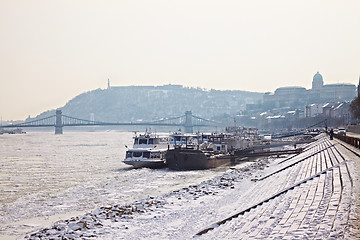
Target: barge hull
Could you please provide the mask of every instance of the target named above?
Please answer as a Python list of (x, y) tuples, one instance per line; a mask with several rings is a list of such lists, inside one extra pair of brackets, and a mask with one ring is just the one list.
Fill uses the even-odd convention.
[(199, 150), (189, 149), (178, 148), (172, 149), (167, 151), (166, 156), (166, 164), (170, 169), (177, 170), (201, 170), (206, 169), (215, 168), (220, 166), (231, 162), (231, 156), (222, 154), (217, 155), (213, 154), (208, 157), (203, 151)]

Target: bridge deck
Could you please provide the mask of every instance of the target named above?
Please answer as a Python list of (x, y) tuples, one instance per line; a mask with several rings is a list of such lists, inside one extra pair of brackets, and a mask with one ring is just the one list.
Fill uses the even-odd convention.
[(82, 119), (75, 117), (63, 115), (61, 110), (56, 110), (56, 114), (46, 117), (16, 124), (5, 125), (0, 127), (0, 131), (3, 128), (22, 128), (45, 127), (55, 127), (55, 134), (62, 134), (62, 128), (65, 127), (93, 126), (157, 126), (180, 127), (184, 127), (186, 133), (193, 133), (193, 127), (204, 127), (213, 126), (221, 123), (206, 119), (192, 115), (191, 111), (187, 111), (184, 115), (176, 117), (167, 118), (163, 118), (159, 120), (155, 120), (146, 122), (142, 121), (130, 122), (104, 122), (96, 121), (92, 120)]
[[(251, 203), (249, 207), (227, 219), (217, 223), (218, 227), (208, 229), (202, 232), (201, 238), (210, 239), (214, 238), (237, 239), (331, 239), (359, 237), (359, 213), (355, 206), (359, 204), (359, 182), (354, 183), (353, 178), (358, 180), (359, 174), (355, 167), (359, 168), (359, 157), (342, 146), (340, 141), (336, 140), (330, 141), (325, 136), (308, 146), (305, 152), (286, 161), (279, 162), (279, 167), (274, 173), (257, 180), (256, 190), (245, 196)], [(357, 225), (357, 232), (346, 230)]]

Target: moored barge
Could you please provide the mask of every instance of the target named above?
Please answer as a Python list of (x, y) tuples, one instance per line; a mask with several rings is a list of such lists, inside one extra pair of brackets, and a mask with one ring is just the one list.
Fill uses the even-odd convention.
[(232, 156), (228, 153), (215, 153), (211, 151), (205, 151), (197, 149), (181, 148), (177, 148), (166, 151), (166, 164), (170, 169), (177, 170), (199, 170), (219, 167), (220, 166), (231, 162)]
[(200, 134), (202, 135), (185, 136), (185, 145), (175, 145), (173, 149), (169, 149), (166, 153), (166, 164), (170, 169), (177, 170), (200, 170), (204, 169), (215, 168), (225, 164), (230, 163), (233, 159), (231, 152), (228, 151), (228, 145), (225, 141), (225, 134), (215, 135), (208, 135)]

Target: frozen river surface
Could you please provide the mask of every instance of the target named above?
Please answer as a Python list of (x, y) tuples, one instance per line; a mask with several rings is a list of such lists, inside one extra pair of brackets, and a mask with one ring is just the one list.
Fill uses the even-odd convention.
[(113, 132), (66, 132), (62, 135), (55, 135), (51, 132), (32, 132), (22, 135), (0, 135), (0, 239), (12, 239), (21, 238), (26, 234), (45, 227), (50, 227), (54, 222), (83, 214), (103, 206), (123, 205), (130, 202), (163, 194), (224, 174), (229, 168), (219, 168), (211, 170), (178, 172), (165, 169), (134, 169), (122, 163), (126, 149), (124, 145), (131, 146), (133, 133)]

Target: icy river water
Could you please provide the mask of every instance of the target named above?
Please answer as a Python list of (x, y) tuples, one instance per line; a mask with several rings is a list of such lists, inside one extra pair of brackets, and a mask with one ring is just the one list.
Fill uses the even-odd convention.
[(125, 145), (131, 146), (133, 133), (112, 131), (106, 132), (66, 132), (62, 135), (56, 135), (52, 132), (34, 132), (18, 135), (0, 135), (0, 239), (14, 239), (23, 238), (25, 234), (41, 228), (48, 227), (60, 219), (65, 219), (85, 213), (99, 207), (130, 202), (140, 199), (165, 193), (218, 176), (229, 170), (228, 167), (219, 168), (211, 170), (178, 172), (167, 169), (135, 169), (122, 163), (126, 150)]

